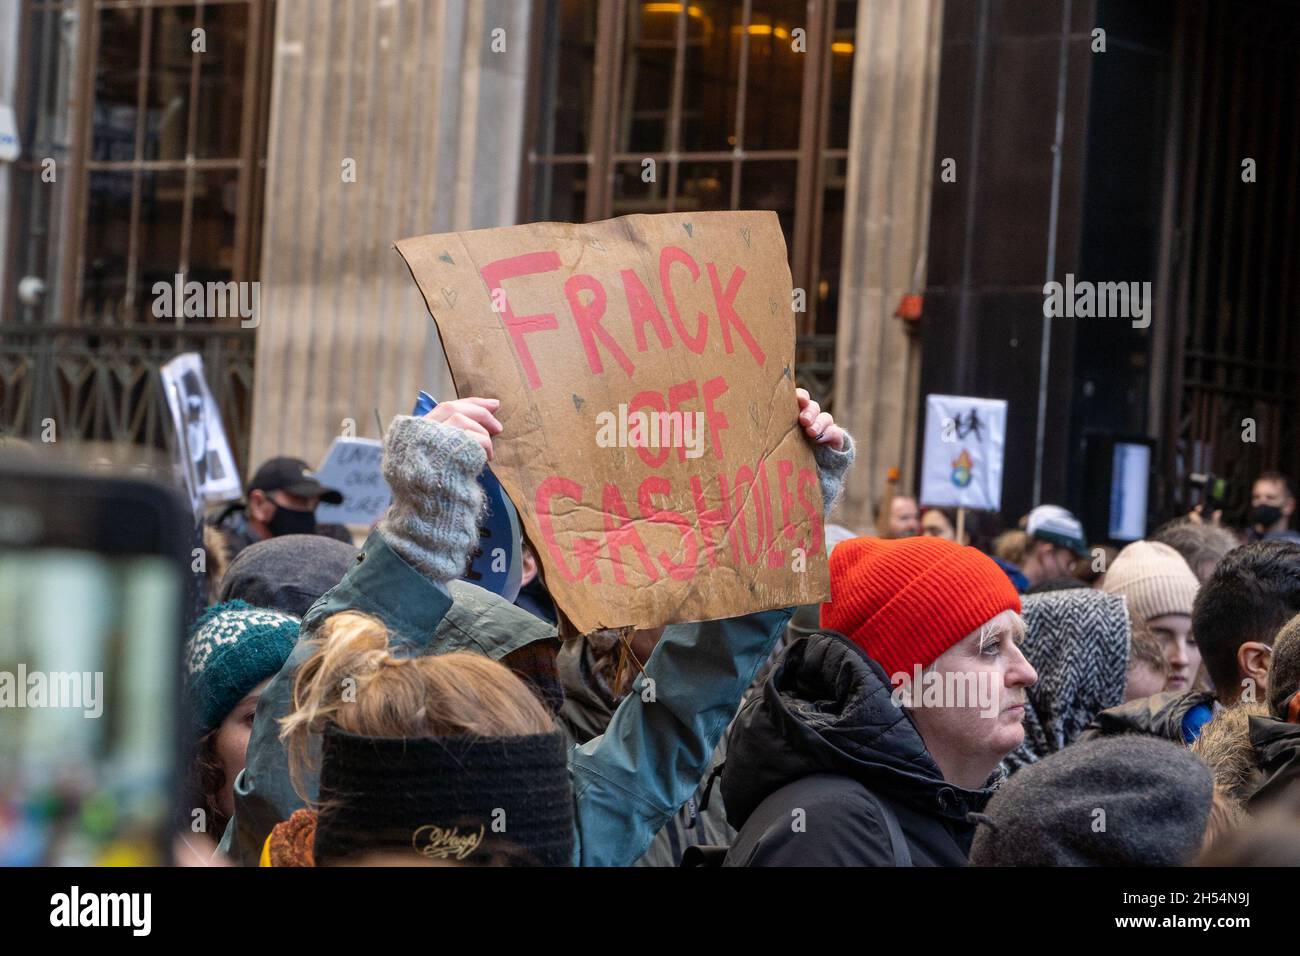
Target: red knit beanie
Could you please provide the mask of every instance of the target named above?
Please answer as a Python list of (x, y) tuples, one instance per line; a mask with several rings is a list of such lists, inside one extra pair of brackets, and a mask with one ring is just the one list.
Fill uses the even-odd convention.
[(830, 559), (831, 602), (821, 605), (820, 626), (842, 632), (882, 665), (889, 676), (900, 672), (911, 674), (915, 665), (927, 668), (939, 655), (1003, 611), (1021, 612), (1020, 596), (1003, 570), (978, 550), (935, 537), (922, 536), (893, 540), (863, 537), (843, 541), (833, 549)]

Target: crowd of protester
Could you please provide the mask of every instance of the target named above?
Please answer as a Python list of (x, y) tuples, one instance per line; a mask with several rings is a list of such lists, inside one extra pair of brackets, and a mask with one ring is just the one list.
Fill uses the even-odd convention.
[[(496, 400), (469, 398), (443, 403), (423, 417), (398, 416), (387, 431), (383, 466), (393, 505), (359, 549), (343, 530), (316, 524), (315, 506), (338, 498), (295, 459), (277, 458), (257, 469), (243, 502), (225, 509), (208, 527), (210, 606), (192, 629), (185, 682), (196, 721), (191, 802), (206, 813), (215, 854), (241, 865), (296, 866), (372, 863), (463, 865), (1066, 865), (1299, 864), (1300, 780), (1300, 534), (1291, 529), (1297, 501), (1289, 478), (1268, 472), (1254, 483), (1248, 527), (1239, 533), (1196, 511), (1119, 550), (1088, 544), (1081, 521), (1063, 507), (1043, 503), (1015, 527), (972, 548), (964, 517), (901, 494), (881, 503), (877, 528), (826, 527), (831, 599), (819, 607), (788, 608), (633, 632), (561, 633), (539, 563), (525, 541), (523, 587), (514, 603), (460, 579), (477, 540), (483, 497), (476, 480), (501, 429)], [(795, 414), (817, 460), (828, 521), (854, 456), (854, 441), (801, 390)]]

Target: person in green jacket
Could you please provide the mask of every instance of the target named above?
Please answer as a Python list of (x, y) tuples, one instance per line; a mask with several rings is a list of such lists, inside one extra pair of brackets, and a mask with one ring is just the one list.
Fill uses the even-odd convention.
[[(327, 617), (347, 609), (372, 615), (387, 627), (392, 645), (411, 655), (471, 650), (496, 658), (525, 646), (524, 634), (506, 651), (497, 641), (488, 646), (473, 627), (439, 628), (468, 586), (456, 583), (478, 538), (478, 518), (484, 502), (476, 477), (491, 455), (491, 437), (500, 432), (496, 399), (468, 398), (442, 403), (422, 418), (397, 416), (387, 432), (383, 471), (393, 494), (392, 505), (342, 581), (311, 608), (302, 623), (303, 639), (265, 690), (258, 707), (245, 768), (235, 783), (235, 812), (219, 847), (243, 865), (256, 866), (270, 830), (305, 804), (290, 781), (286, 754), (280, 740), (280, 720), (289, 714), (296, 673), (314, 650), (312, 639)], [(697, 789), (715, 748), (754, 675), (785, 628), (794, 608), (782, 608), (721, 620), (668, 626), (645, 666), (645, 676), (656, 681), (653, 702), (632, 693), (622, 700), (602, 735), (571, 748), (569, 762), (575, 805), (574, 864), (588, 866), (627, 866), (644, 853), (653, 838)], [(854, 455), (852, 438), (800, 388), (795, 416), (815, 451), (826, 512), (834, 504)], [(314, 798), (319, 782), (307, 776), (302, 789)]]

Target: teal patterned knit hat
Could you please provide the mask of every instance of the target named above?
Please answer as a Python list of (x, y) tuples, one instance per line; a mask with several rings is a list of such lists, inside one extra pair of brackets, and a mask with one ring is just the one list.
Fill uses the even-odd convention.
[(197, 621), (186, 650), (186, 688), (192, 711), (198, 723), (198, 735), (202, 736), (219, 726), (230, 712), (257, 684), (279, 672), (295, 646), (299, 633), (299, 620), (278, 611), (253, 607), (240, 599), (213, 606)]

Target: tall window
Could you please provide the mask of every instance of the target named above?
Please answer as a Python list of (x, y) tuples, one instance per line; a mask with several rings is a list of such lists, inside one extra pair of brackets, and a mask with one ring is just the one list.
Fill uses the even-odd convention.
[(162, 446), (168, 441), (169, 413), (157, 369), (178, 352), (199, 351), (238, 460), (244, 462), (251, 417), (255, 333), (240, 328), (239, 318), (155, 316), (153, 287), (159, 282), (252, 280), (257, 278), (273, 16), (273, 0), (23, 0), (17, 104), (22, 155), (10, 169), (12, 201), (0, 314), (0, 432), (37, 437), (47, 417), (58, 422), (60, 438)]
[(857, 0), (607, 0), (537, 0), (533, 76), (533, 123), (523, 191), (526, 220), (591, 221), (630, 213), (743, 209), (774, 209), (785, 233), (795, 287), (806, 289), (808, 311), (799, 318), (800, 333), (831, 333), (835, 329)]
[(119, 326), (154, 322), (152, 286), (181, 274), (187, 280), (248, 280), (256, 277), (259, 232), (258, 211), (263, 175), (270, 3), (259, 0), (209, 0), (185, 3), (168, 0), (28, 0), (24, 22), (23, 155), (17, 166), (14, 242), (5, 297), (20, 321), (92, 326)]

